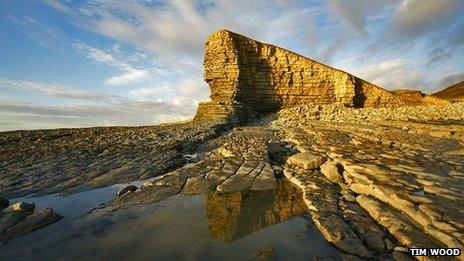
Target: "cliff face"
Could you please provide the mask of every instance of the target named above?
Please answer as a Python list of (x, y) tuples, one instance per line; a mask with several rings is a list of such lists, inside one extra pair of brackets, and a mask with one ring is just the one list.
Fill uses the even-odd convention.
[(328, 104), (337, 102), (349, 107), (372, 107), (398, 105), (402, 103), (400, 99), (390, 92), (367, 82), (343, 71), (335, 69), (285, 49), (255, 41), (244, 36), (226, 30), (222, 30), (207, 37), (204, 64), (204, 77), (210, 88), (211, 94), (211, 103), (201, 103), (195, 119), (222, 119), (242, 121), (255, 115), (303, 104)]
[(446, 88), (443, 90), (436, 93), (432, 94), (432, 96), (440, 99), (446, 100), (450, 102), (464, 102), (464, 81), (460, 82)]

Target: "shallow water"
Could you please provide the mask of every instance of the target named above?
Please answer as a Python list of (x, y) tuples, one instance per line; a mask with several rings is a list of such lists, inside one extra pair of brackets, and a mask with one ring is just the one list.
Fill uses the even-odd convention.
[(307, 260), (315, 256), (325, 258), (338, 256), (338, 251), (324, 240), (307, 216), (301, 197), (290, 184), (280, 182), (277, 190), (260, 191), (256, 192), (244, 191), (225, 194), (211, 193), (193, 196), (177, 195), (158, 203), (137, 206), (109, 214), (100, 212), (84, 214), (93, 207), (112, 198), (119, 188), (111, 187), (88, 191), (66, 197), (48, 196), (35, 199), (39, 207), (47, 206), (56, 208), (57, 212), (65, 216), (63, 220), (23, 237), (17, 238), (0, 247), (0, 259), (32, 260), (80, 259), (111, 260), (172, 260), (241, 260), (250, 258), (254, 252), (268, 245), (274, 247), (276, 260)]

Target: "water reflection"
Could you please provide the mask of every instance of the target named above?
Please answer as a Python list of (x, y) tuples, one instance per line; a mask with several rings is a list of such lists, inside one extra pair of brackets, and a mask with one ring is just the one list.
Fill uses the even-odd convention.
[(286, 181), (279, 181), (276, 190), (260, 191), (245, 191), (226, 194), (208, 193), (204, 195), (187, 196), (180, 194), (161, 202), (136, 206), (109, 214), (95, 213), (74, 218), (66, 217), (61, 221), (0, 246), (0, 260), (112, 260), (233, 260), (246, 260), (257, 250), (271, 244), (277, 253), (276, 260), (307, 260), (315, 255), (322, 257), (337, 257), (338, 251), (328, 244), (314, 227), (310, 219), (302, 216), (306, 210), (299, 191)]
[(226, 242), (231, 242), (237, 239), (257, 231), (265, 227), (279, 223), (300, 215), (308, 211), (303, 201), (300, 191), (288, 182), (280, 180), (276, 189), (272, 190), (256, 191), (240, 191), (224, 194), (216, 192), (211, 192), (206, 195), (206, 199), (205, 206), (208, 225), (208, 231), (211, 236), (219, 240)]

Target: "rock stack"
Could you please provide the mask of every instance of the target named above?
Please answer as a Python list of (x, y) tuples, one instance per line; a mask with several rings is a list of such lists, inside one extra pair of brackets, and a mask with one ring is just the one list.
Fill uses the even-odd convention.
[(195, 119), (197, 120), (214, 119), (241, 122), (254, 118), (258, 115), (304, 104), (325, 104), (340, 103), (348, 107), (369, 107), (398, 106), (404, 104), (401, 98), (390, 92), (347, 73), (330, 67), (282, 48), (258, 42), (241, 35), (226, 30), (222, 30), (211, 35), (207, 38), (204, 62), (204, 79), (209, 85), (211, 93), (211, 102), (200, 103)]

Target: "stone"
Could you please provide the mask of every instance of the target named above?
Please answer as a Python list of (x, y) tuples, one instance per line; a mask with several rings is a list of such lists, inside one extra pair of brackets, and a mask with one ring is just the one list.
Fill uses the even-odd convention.
[(344, 220), (341, 216), (333, 213), (328, 213), (320, 211), (312, 214), (315, 223), (318, 228), (327, 240), (332, 243), (338, 248), (349, 254), (355, 255), (366, 258), (371, 255), (368, 249), (364, 245), (362, 241), (360, 240), (356, 234)]
[(329, 159), (325, 163), (320, 166), (321, 172), (328, 180), (334, 183), (342, 183), (343, 181), (343, 179), (340, 173), (339, 167), (337, 163), (337, 162), (334, 161)]
[(117, 193), (118, 196), (121, 196), (126, 194), (131, 193), (137, 190), (138, 188), (137, 186), (133, 185), (129, 185), (125, 187), (119, 191)]
[(0, 197), (0, 211), (5, 208), (9, 206), (9, 200), (5, 199)]
[(412, 223), (408, 217), (404, 216), (400, 213), (392, 210), (383, 203), (371, 197), (372, 196), (359, 195), (356, 199), (359, 204), (363, 208), (376, 220), (390, 232), (398, 241), (402, 245), (409, 247), (442, 247), (443, 245), (432, 239), (424, 232), (416, 227), (416, 225)]
[(408, 248), (400, 246), (397, 246), (393, 248), (396, 252), (397, 251), (408, 253), (409, 252)]
[(200, 176), (201, 177), (192, 177), (188, 178), (182, 192), (183, 194), (190, 195), (203, 194), (208, 192), (216, 187), (216, 182), (212, 180), (206, 179), (205, 178)]
[(146, 188), (150, 188), (150, 187), (154, 186), (153, 182), (147, 181), (148, 182), (144, 182), (141, 188), (142, 189)]
[(221, 192), (231, 192), (239, 190), (245, 190), (250, 189), (256, 176), (258, 176), (265, 164), (261, 162), (256, 166), (248, 162), (242, 164), (236, 172), (222, 183), (218, 185), (216, 189)]
[(410, 255), (406, 253), (401, 251), (395, 251), (397, 250), (393, 251), (392, 256), (395, 261), (410, 261), (414, 260)]
[(446, 88), (438, 92), (431, 95), (431, 96), (446, 100), (452, 102), (464, 102), (464, 81), (461, 81)]
[(256, 260), (269, 261), (274, 260), (275, 250), (272, 246), (267, 246), (255, 252), (252, 257), (251, 260)]
[(52, 223), (59, 221), (62, 217), (54, 212), (53, 209), (45, 208), (36, 213), (30, 215), (20, 222), (6, 230), (5, 235), (8, 238), (16, 237), (21, 236), (46, 226)]
[(5, 212), (14, 212), (18, 211), (33, 212), (35, 208), (35, 204), (34, 203), (18, 202), (11, 205), (3, 210)]
[(225, 147), (221, 147), (220, 149), (219, 147), (219, 152), (222, 156), (226, 157), (230, 157), (234, 156), (234, 153), (227, 148)]
[(197, 159), (198, 158), (198, 154), (196, 153), (192, 153), (194, 154), (186, 154), (182, 156), (188, 161), (193, 161)]
[(316, 169), (320, 167), (326, 160), (326, 158), (325, 157), (309, 153), (299, 153), (294, 155), (293, 155), (287, 159), (287, 163), (291, 165), (294, 165), (307, 170)]
[(7, 229), (17, 224), (33, 213), (34, 212), (26, 211), (10, 211), (12, 212), (3, 213), (0, 217), (0, 235), (4, 233)]

